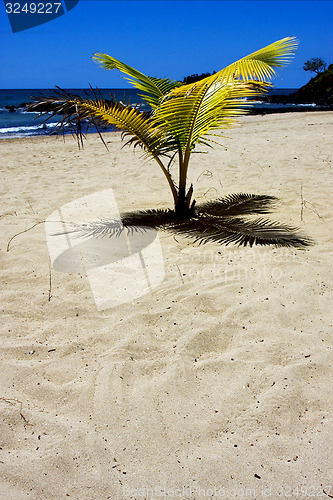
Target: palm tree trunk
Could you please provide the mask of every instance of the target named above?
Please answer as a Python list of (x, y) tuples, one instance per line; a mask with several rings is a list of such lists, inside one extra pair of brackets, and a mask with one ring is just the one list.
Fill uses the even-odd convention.
[(190, 206), (192, 194), (193, 194), (193, 187), (192, 183), (187, 193), (186, 192), (186, 188), (187, 172), (189, 160), (189, 154), (185, 155), (185, 159), (184, 157), (181, 148), (179, 148), (179, 184), (177, 200), (175, 204), (175, 212), (177, 216), (182, 219), (187, 219), (191, 218), (194, 214), (194, 206), (195, 202), (194, 200), (191, 206)]
[(195, 200), (191, 203), (191, 199), (193, 191), (193, 184), (191, 186), (186, 194), (186, 186), (179, 187), (178, 193), (178, 197), (177, 201), (175, 205), (175, 212), (177, 216), (182, 219), (188, 219), (194, 216), (194, 210)]
[(172, 193), (175, 205), (177, 204), (178, 197), (176, 188), (174, 184), (171, 176), (168, 170), (167, 170), (158, 156), (154, 155), (154, 157), (157, 162), (161, 168), (167, 180)]
[(175, 211), (177, 216), (181, 218), (186, 218), (186, 203), (185, 186), (181, 186), (180, 188), (179, 186), (177, 201), (175, 205)]

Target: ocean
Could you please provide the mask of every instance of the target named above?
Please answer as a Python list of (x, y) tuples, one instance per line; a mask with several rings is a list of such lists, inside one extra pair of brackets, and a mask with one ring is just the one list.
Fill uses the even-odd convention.
[[(33, 97), (37, 97), (41, 94), (48, 95), (54, 94), (55, 89), (0, 89), (0, 138), (7, 138), (22, 137), (40, 135), (49, 135), (55, 132), (57, 117), (52, 118), (44, 124), (47, 115), (41, 117), (38, 112), (27, 112), (24, 105), (33, 101)], [(117, 100), (126, 103), (129, 101), (132, 105), (143, 104), (142, 100), (138, 95), (137, 89), (98, 89), (102, 98), (109, 99), (114, 96)], [(64, 89), (70, 93), (84, 97), (91, 96), (92, 98), (92, 93), (90, 89)]]
[[(53, 94), (55, 89), (0, 89), (0, 138), (7, 138), (22, 137), (40, 135), (49, 135), (55, 132), (56, 124), (59, 120), (55, 117), (44, 123), (46, 116), (40, 117), (38, 112), (29, 112), (25, 110), (25, 104), (32, 101), (32, 96), (37, 96), (41, 94)], [(142, 109), (147, 110), (147, 106), (138, 95), (139, 91), (136, 89), (99, 89), (100, 93), (103, 98), (108, 99), (113, 96), (119, 101), (126, 103), (130, 102), (133, 105), (143, 105)], [(255, 103), (255, 108), (283, 108), (285, 105), (277, 103), (260, 102)], [(90, 89), (65, 89), (70, 93), (84, 97), (88, 95), (92, 95)], [(272, 95), (289, 95), (298, 89), (275, 89), (269, 92)], [(305, 105), (294, 105), (296, 111), (299, 106), (308, 106), (313, 107), (313, 104)]]

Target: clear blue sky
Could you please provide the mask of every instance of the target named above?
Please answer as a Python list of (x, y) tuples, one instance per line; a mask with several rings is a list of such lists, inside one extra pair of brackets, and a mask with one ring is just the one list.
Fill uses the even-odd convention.
[(4, 3), (0, 1), (1, 72), (0, 79), (0, 88), (52, 88), (56, 85), (66, 88), (86, 88), (90, 83), (101, 88), (124, 88), (129, 86), (117, 70), (107, 71), (101, 69), (90, 59), (94, 52), (105, 52), (149, 75), (182, 80), (188, 74), (217, 71), (232, 62), (270, 43), (290, 35), (298, 36), (300, 46), (294, 61), (286, 68), (279, 71), (279, 77), (274, 80), (276, 87), (297, 88), (305, 84), (312, 75), (302, 69), (304, 61), (316, 57), (321, 57), (328, 63), (333, 63), (333, 1), (295, 0), (270, 1), (178, 0), (130, 0), (80, 0), (76, 6), (64, 15), (45, 24), (12, 34)]

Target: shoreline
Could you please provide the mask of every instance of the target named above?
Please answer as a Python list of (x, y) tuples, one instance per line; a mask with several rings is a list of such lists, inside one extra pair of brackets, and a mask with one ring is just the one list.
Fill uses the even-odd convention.
[[(308, 105), (304, 105), (304, 107), (300, 107), (296, 109), (291, 105), (289, 106), (285, 104), (283, 108), (255, 108), (249, 111), (248, 115), (255, 115), (274, 114), (287, 113), (320, 112), (333, 112), (333, 106), (324, 106), (316, 105), (312, 107)], [(296, 106), (301, 106), (300, 104)]]
[[(318, 105), (311, 107), (304, 105), (304, 109), (303, 107), (296, 109), (292, 106), (286, 106), (282, 108), (250, 108), (245, 116), (252, 116), (269, 115), (273, 114), (275, 115), (288, 113), (290, 114), (299, 113), (303, 113), (310, 112), (308, 113), (319, 112), (333, 112), (333, 106), (320, 106)], [(23, 135), (10, 135), (0, 134), (0, 140), (7, 139), (23, 138), (42, 137), (53, 137), (62, 136), (62, 134), (44, 133), (39, 134)], [(86, 135), (90, 136), (92, 134), (99, 134), (96, 132), (88, 132)], [(107, 133), (121, 132), (120, 130), (104, 132)], [(71, 135), (69, 132), (65, 137)]]

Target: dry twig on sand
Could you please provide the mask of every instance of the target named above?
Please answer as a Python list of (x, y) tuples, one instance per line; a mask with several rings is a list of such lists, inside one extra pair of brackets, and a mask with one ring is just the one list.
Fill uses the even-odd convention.
[(12, 402), (21, 404), (20, 405), (20, 408), (19, 413), (21, 417), (24, 421), (27, 424), (31, 425), (23, 414), (22, 412), (22, 408), (23, 404), (22, 402), (14, 398), (8, 398), (0, 397), (0, 400), (2, 400), (8, 403), (14, 404)]

